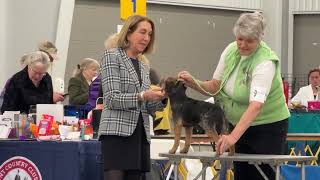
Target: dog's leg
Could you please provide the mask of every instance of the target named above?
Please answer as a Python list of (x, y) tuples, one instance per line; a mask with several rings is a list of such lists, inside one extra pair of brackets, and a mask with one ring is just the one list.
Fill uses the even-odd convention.
[(219, 137), (218, 133), (214, 130), (206, 130), (206, 134), (208, 135), (209, 139), (210, 142), (214, 144), (214, 143), (218, 141)]
[(174, 144), (170, 151), (169, 152), (170, 154), (174, 154), (179, 146), (181, 133), (182, 124), (182, 120), (179, 118), (177, 121), (176, 125), (175, 123), (174, 131), (175, 135), (174, 140)]
[(210, 142), (214, 143), (218, 141), (219, 137), (218, 133), (215, 131), (207, 131), (207, 134), (209, 138)]
[(185, 144), (184, 148), (180, 150), (180, 153), (188, 153), (189, 148), (190, 148), (192, 136), (192, 131), (193, 127), (185, 127), (185, 131), (186, 135), (185, 140)]
[(233, 156), (235, 153), (235, 145), (232, 145), (229, 149), (228, 155), (231, 156)]

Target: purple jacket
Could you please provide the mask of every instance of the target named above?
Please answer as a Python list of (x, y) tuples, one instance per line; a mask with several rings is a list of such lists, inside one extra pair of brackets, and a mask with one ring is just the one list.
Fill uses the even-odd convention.
[(99, 75), (90, 85), (89, 89), (89, 93), (87, 105), (92, 109), (96, 106), (96, 101), (99, 96), (102, 96), (100, 95), (99, 94), (101, 87), (101, 75)]

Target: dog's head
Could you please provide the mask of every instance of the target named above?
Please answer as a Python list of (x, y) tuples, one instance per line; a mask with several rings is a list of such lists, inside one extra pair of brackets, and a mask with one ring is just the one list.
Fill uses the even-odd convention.
[(167, 77), (169, 78), (162, 79), (160, 83), (160, 85), (165, 92), (166, 95), (169, 96), (174, 95), (179, 93), (180, 95), (181, 93), (185, 94), (186, 88), (183, 83), (184, 82), (179, 81), (177, 77)]

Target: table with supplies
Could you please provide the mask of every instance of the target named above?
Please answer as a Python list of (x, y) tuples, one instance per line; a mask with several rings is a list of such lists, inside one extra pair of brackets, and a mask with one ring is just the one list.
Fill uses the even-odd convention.
[(54, 141), (27, 141), (5, 140), (0, 140), (0, 180), (5, 179), (14, 179), (18, 177), (22, 180), (28, 179), (51, 180), (85, 180), (90, 179), (95, 180), (99, 180), (103, 179), (102, 172), (101, 146), (99, 141), (61, 141), (58, 142)]
[[(261, 163), (268, 164), (273, 168), (276, 173), (276, 180), (280, 180), (280, 166), (288, 161), (295, 161), (301, 163), (301, 179), (304, 180), (305, 178), (305, 164), (312, 161), (317, 159), (317, 157), (311, 156), (299, 156), (279, 155), (245, 154), (237, 154), (230, 156), (226, 153), (218, 157), (215, 152), (190, 152), (186, 154), (175, 153), (177, 154), (161, 153), (158, 155), (161, 157), (165, 157), (169, 159), (174, 166), (175, 175), (178, 171), (177, 166), (183, 158), (190, 159), (199, 159), (202, 163), (202, 169), (198, 175), (195, 179), (197, 179), (201, 176), (202, 180), (206, 180), (206, 168), (210, 166), (212, 162), (216, 160), (234, 162), (232, 161), (243, 162), (247, 162), (255, 166), (264, 178), (264, 179), (268, 179), (260, 168), (259, 166)], [(176, 175), (174, 179), (177, 180), (177, 175)]]
[(304, 151), (302, 150), (306, 148), (307, 144), (308, 145), (314, 154), (317, 150), (319, 146), (319, 138), (316, 136), (320, 135), (320, 111), (316, 110), (311, 111), (301, 110), (291, 110), (291, 115), (289, 119), (288, 134), (288, 147), (290, 152), (293, 147), (295, 147), (295, 152), (297, 153), (302, 152), (302, 155)]
[(289, 119), (289, 125), (288, 132), (291, 133), (320, 133), (320, 111), (301, 111), (293, 110), (289, 113), (291, 113), (291, 115)]

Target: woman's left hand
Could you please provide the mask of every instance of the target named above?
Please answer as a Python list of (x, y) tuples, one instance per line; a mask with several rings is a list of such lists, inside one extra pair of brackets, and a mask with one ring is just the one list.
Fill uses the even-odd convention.
[(54, 92), (53, 93), (53, 102), (56, 103), (64, 100), (64, 97), (62, 93)]
[(159, 101), (165, 98), (165, 94), (164, 93), (160, 87), (155, 87), (157, 88), (150, 89), (145, 91), (144, 95), (144, 99), (148, 101)]
[(224, 152), (237, 142), (237, 139), (231, 135), (230, 134), (228, 135), (224, 135), (220, 136), (219, 140), (216, 143), (216, 153), (219, 155), (223, 154)]

